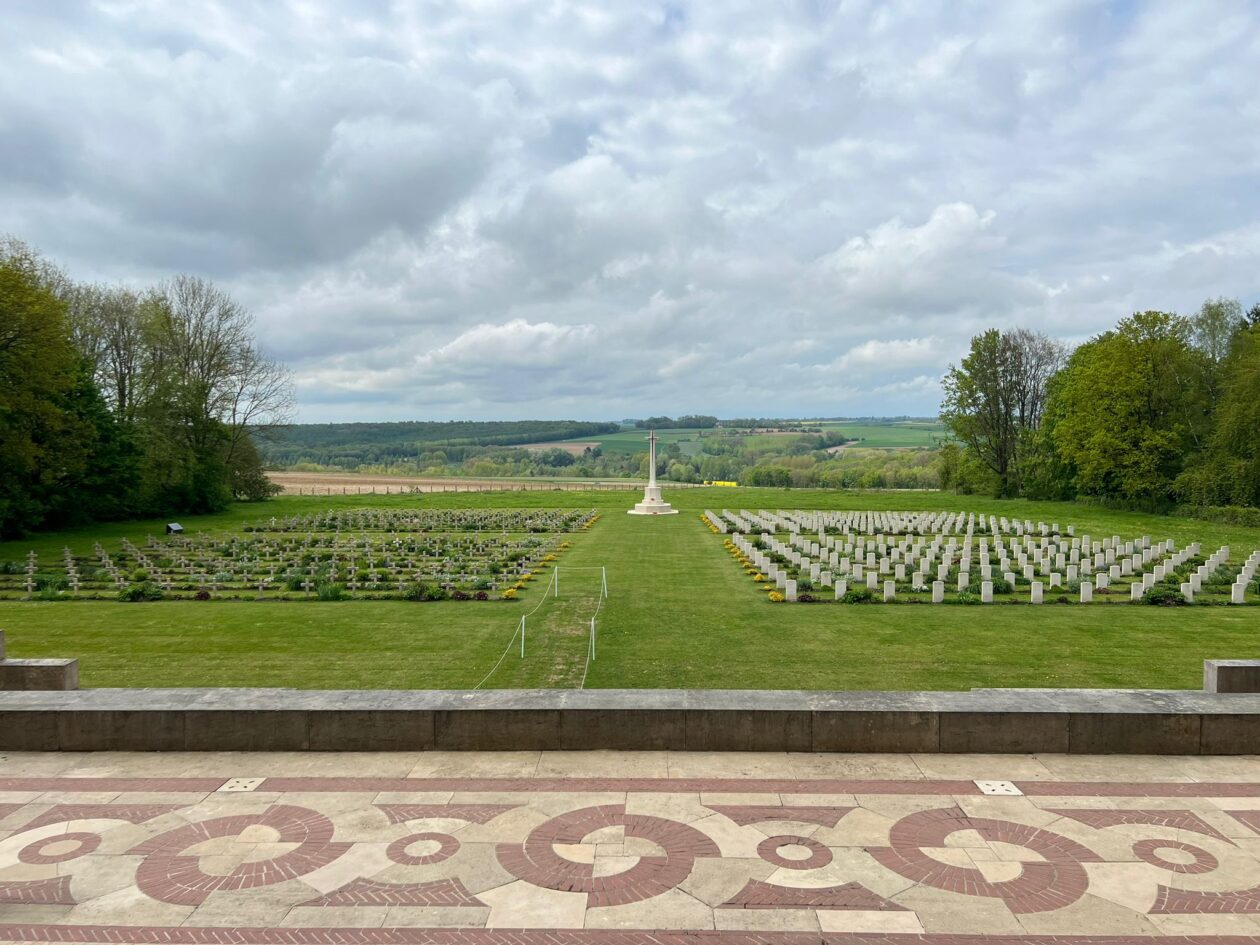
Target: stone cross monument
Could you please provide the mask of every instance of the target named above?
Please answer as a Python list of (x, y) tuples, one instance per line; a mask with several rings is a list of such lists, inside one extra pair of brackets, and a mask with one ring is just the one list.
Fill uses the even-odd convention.
[(656, 449), (657, 437), (654, 431), (650, 431), (648, 438), (649, 446), (649, 467), (650, 471), (649, 482), (645, 489), (643, 500), (627, 513), (634, 515), (658, 515), (677, 514), (670, 504), (662, 500), (661, 489), (657, 484), (656, 477)]

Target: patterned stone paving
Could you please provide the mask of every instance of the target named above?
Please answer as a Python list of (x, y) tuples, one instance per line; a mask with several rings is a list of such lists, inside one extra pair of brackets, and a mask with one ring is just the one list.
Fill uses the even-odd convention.
[[(1260, 943), (1260, 760), (1249, 758), (1083, 758), (1063, 756), (903, 756), (520, 752), (516, 753), (337, 755), (186, 754), (0, 754), (0, 942), (334, 945), (627, 945), (631, 943), (938, 943)], [(1018, 795), (986, 796), (974, 779), (1011, 781)], [(253, 790), (222, 788), (245, 777)]]

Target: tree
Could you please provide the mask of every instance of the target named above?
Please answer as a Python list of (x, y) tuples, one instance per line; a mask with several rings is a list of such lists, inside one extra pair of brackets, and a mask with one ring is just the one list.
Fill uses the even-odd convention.
[(1027, 436), (1039, 427), (1045, 403), (1048, 381), (1063, 364), (1066, 349), (1051, 338), (1023, 329), (1004, 333), (994, 329), (972, 338), (970, 351), (959, 367), (951, 367), (943, 382), (945, 394), (940, 417), (969, 452), (995, 474), (999, 496), (1019, 495), (1022, 472), (1021, 463)]
[(1222, 364), (1229, 355), (1232, 342), (1239, 331), (1245, 326), (1246, 322), (1241, 305), (1237, 300), (1222, 298), (1206, 300), (1192, 319), (1194, 344), (1214, 366)]
[(1208, 447), (1200, 462), (1178, 479), (1177, 488), (1180, 497), (1198, 505), (1260, 505), (1260, 353), (1260, 323), (1239, 332), (1223, 367), (1220, 399), (1213, 416), (1214, 423)]
[(293, 398), (288, 370), (260, 354), (252, 335), (252, 316), (241, 306), (205, 279), (180, 275), (155, 289), (140, 305), (144, 350), (138, 406), (145, 444), (147, 492), (155, 504), (173, 496), (179, 506), (195, 512), (222, 508), (233, 494), (232, 470), (249, 464), (238, 457), (252, 436), (286, 422)]
[[(92, 427), (75, 414), (75, 399), (91, 399), (95, 391), (81, 389), (85, 380), (78, 357), (70, 342), (65, 305), (49, 284), (50, 267), (28, 248), (12, 240), (0, 247), (0, 471), (0, 534), (10, 537), (45, 524), (53, 510), (71, 498), (65, 487), (90, 466)], [(70, 507), (88, 497), (76, 495)]]
[(1054, 448), (1064, 462), (1075, 468), (1077, 487), (1081, 493), (1145, 504), (1164, 502), (1170, 497), (1172, 483), (1206, 436), (1208, 395), (1204, 385), (1203, 354), (1192, 345), (1193, 327), (1190, 321), (1170, 313), (1146, 311), (1122, 320), (1115, 330), (1102, 334), (1076, 350), (1052, 390), (1047, 412)]

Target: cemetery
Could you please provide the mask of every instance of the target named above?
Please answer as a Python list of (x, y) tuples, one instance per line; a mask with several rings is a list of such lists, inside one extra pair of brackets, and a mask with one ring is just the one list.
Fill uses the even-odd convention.
[(67, 546), (54, 558), (30, 550), (21, 563), (8, 562), (0, 575), (0, 600), (57, 600), (65, 597), (130, 601), (165, 599), (383, 599), (403, 595), (414, 600), (485, 600), (514, 598), (571, 545), (564, 536), (590, 528), (599, 517), (595, 509), (475, 509), (355, 508), (324, 510), (245, 524), (236, 532), (187, 532), (173, 523), (162, 538), (151, 534), (138, 543), (125, 536), (108, 545), (95, 541), (90, 552), (76, 554)]
[(720, 511), (706, 510), (702, 517), (713, 533), (727, 536), (723, 543), (733, 558), (773, 602), (910, 603), (1044, 603), (1255, 604), (1260, 594), (1260, 548), (1238, 556), (1226, 545), (1207, 553), (1198, 541), (1179, 548), (1172, 539), (1153, 541), (1149, 534), (1134, 538), (1080, 534), (1075, 526), (958, 512), (782, 511)]

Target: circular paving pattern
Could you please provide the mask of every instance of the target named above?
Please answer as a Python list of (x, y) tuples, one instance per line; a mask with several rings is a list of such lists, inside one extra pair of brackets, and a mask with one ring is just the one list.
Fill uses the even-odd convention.
[[(160, 834), (132, 849), (128, 853), (146, 856), (136, 871), (136, 886), (147, 895), (161, 902), (184, 905), (199, 905), (217, 889), (239, 890), (277, 884), (312, 872), (334, 861), (350, 848), (351, 844), (331, 841), (334, 830), (332, 822), (319, 812), (296, 806), (277, 804), (263, 812), (220, 817), (194, 823)], [(201, 868), (201, 856), (183, 852), (213, 838), (236, 838), (256, 827), (271, 828), (279, 844), (296, 844), (293, 848), (274, 857), (241, 863), (225, 875), (210, 874)]]
[[(721, 857), (718, 846), (707, 836), (691, 826), (647, 815), (626, 814), (623, 803), (579, 809), (562, 814), (536, 827), (522, 844), (500, 844), (496, 850), (500, 865), (518, 878), (543, 888), (588, 894), (588, 908), (626, 904), (652, 898), (675, 887), (691, 873), (696, 857)], [(606, 827), (624, 827), (624, 837), (650, 840), (664, 851), (664, 855), (640, 856), (634, 866), (612, 876), (595, 877), (593, 864), (575, 862), (557, 853), (556, 846), (581, 844), (587, 836)]]
[[(18, 852), (18, 860), (28, 864), (55, 864), (78, 858), (94, 851), (100, 844), (101, 838), (98, 834), (83, 832), (74, 832), (55, 835), (42, 838), (31, 843)], [(59, 849), (67, 844), (71, 845), (66, 849)], [(52, 852), (45, 852), (50, 848), (54, 848)]]
[[(1132, 848), (1134, 854), (1147, 863), (1176, 873), (1191, 874), (1199, 874), (1209, 872), (1218, 868), (1219, 862), (1211, 853), (1198, 847), (1180, 841), (1157, 839), (1145, 839), (1134, 844)], [(1182, 862), (1168, 859), (1156, 851), (1179, 851), (1189, 857)]]
[[(757, 852), (762, 859), (783, 868), (798, 870), (806, 870), (815, 869), (829, 864), (833, 858), (831, 850), (811, 838), (789, 835), (782, 835), (767, 838), (758, 845)], [(799, 855), (802, 849), (805, 855)]]
[[(1102, 862), (1101, 857), (1079, 843), (1050, 831), (1022, 824), (986, 818), (971, 817), (958, 807), (920, 811), (903, 817), (890, 830), (890, 847), (868, 849), (871, 856), (884, 866), (911, 880), (942, 890), (969, 895), (1002, 899), (1013, 914), (1024, 914), (1051, 911), (1072, 904), (1085, 894), (1090, 879), (1082, 864)], [(949, 835), (971, 829), (986, 841), (1013, 844), (1034, 851), (1044, 859), (1023, 862), (1019, 877), (1004, 881), (988, 881), (978, 869), (945, 864), (928, 854), (924, 848), (944, 848)]]
[[(433, 832), (423, 832), (409, 835), (392, 842), (386, 850), (387, 857), (395, 863), (417, 866), (438, 863), (450, 858), (458, 851), (460, 844), (456, 838), (448, 834)], [(408, 847), (426, 842), (431, 847), (436, 843), (436, 848), (424, 853), (408, 853)]]

